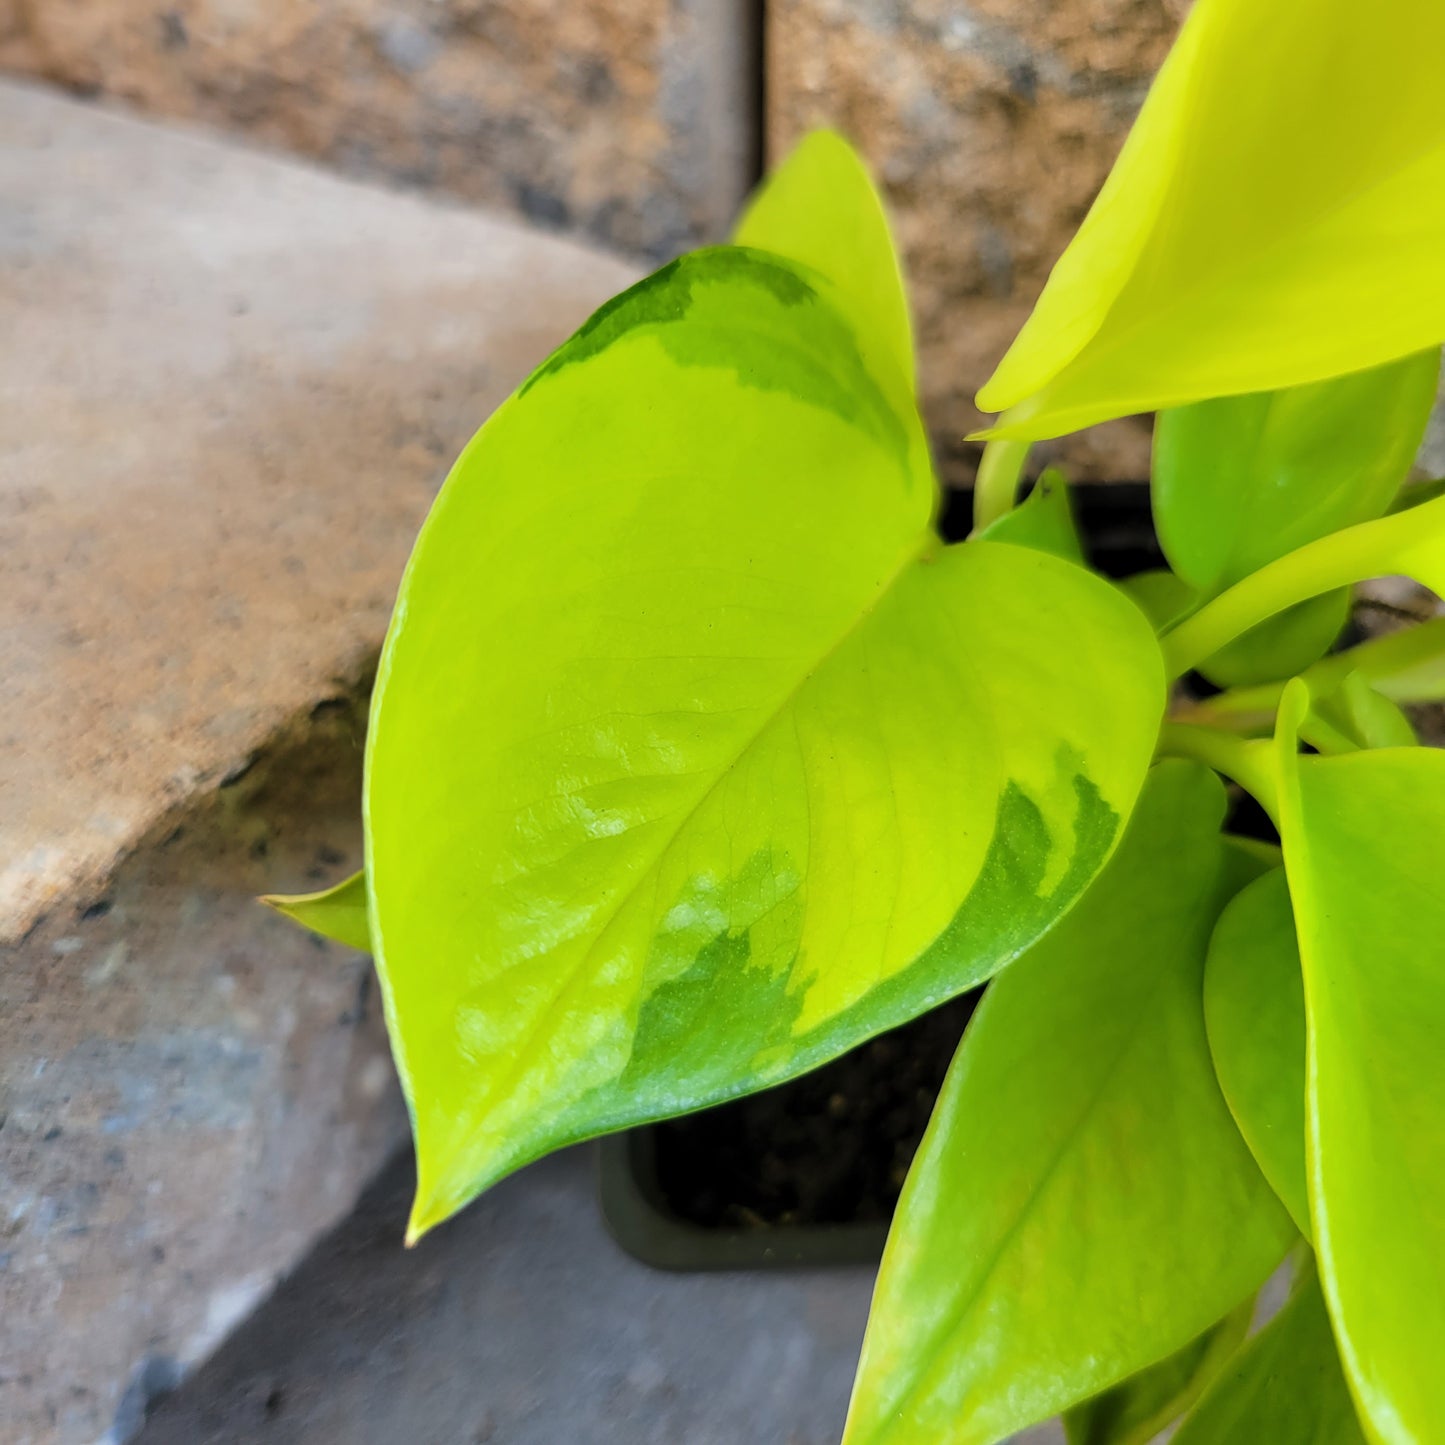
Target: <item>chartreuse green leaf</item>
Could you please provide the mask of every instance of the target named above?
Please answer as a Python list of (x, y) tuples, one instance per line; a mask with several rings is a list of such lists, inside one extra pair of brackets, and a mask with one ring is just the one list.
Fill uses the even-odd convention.
[(1136, 609), (1084, 570), (1040, 553), (990, 542), (943, 548), (930, 528), (936, 493), (916, 412), (899, 412), (878, 376), (896, 374), (888, 347), (849, 323), (828, 281), (763, 252), (726, 248), (685, 256), (607, 305), (482, 428), (449, 478), (415, 546), (383, 653), (369, 729), (365, 799), (372, 935), (396, 1057), (413, 1114), (420, 1172), (411, 1234), (427, 1229), (505, 1173), (552, 1148), (599, 1132), (697, 1107), (791, 1076), (989, 976), (1059, 918), (1102, 866), (1141, 785), (1163, 704), (1159, 648)]
[(828, 277), (839, 290), (838, 300), (857, 327), (878, 337), (896, 363), (910, 397), (915, 385), (912, 331), (902, 271), (880, 197), (861, 159), (842, 137), (825, 129), (809, 133), (761, 185), (735, 229), (735, 243), (780, 254)]
[(1297, 755), (1293, 739), (1309, 701), (1303, 684), (1290, 687), (1280, 710), (1280, 827), (1301, 953), (1308, 1038), (1306, 1106), (1310, 1201), (1321, 1274), (1348, 1380), (1371, 1438), (1392, 1445), (1435, 1439), (1445, 1412), (1445, 1109), (1445, 976), (1440, 968), (1439, 941), (1445, 934), (1445, 891), (1438, 866), (1441, 821), (1445, 816), (1445, 754), (1433, 749), (1397, 748), (1327, 757)]
[(1196, 670), (1220, 687), (1248, 686), (1289, 677), (1303, 670), (1328, 651), (1348, 623), (1351, 606), (1351, 594), (1343, 588), (1302, 602), (1241, 635), (1198, 665)]
[(1399, 705), (1373, 688), (1360, 673), (1352, 671), (1330, 692), (1314, 696), (1309, 714), (1301, 722), (1300, 735), (1320, 752), (1333, 753), (1367, 748), (1408, 747), (1418, 743), (1413, 726)]
[(1169, 569), (1149, 569), (1120, 580), (1116, 585), (1140, 607), (1157, 631), (1164, 631), (1189, 613), (1197, 603), (1198, 595), (1195, 589)]
[(1250, 1297), (1223, 1319), (1171, 1356), (1065, 1413), (1064, 1424), (1068, 1445), (1149, 1445), (1163, 1429), (1180, 1417), (1197, 1399), (1244, 1342), (1252, 1320), (1255, 1301)]
[(1038, 549), (1082, 564), (1085, 560), (1082, 546), (1074, 518), (1068, 484), (1063, 474), (1054, 468), (1046, 468), (1022, 505), (1000, 515), (979, 534), (982, 540), (1001, 541)]
[[(1207, 599), (1270, 561), (1331, 532), (1382, 515), (1404, 481), (1422, 439), (1436, 393), (1441, 359), (1437, 348), (1358, 373), (1300, 387), (1209, 400), (1161, 412), (1156, 422), (1152, 496), (1161, 544), (1173, 568)], [(1348, 618), (1349, 596), (1342, 590), (1302, 603), (1241, 637), (1198, 669), (1220, 685), (1250, 684), (1294, 675), (1326, 652)]]
[(1445, 292), (1438, 261), (1445, 248), (1445, 109), (1439, 102), (1439, 56), (1445, 52), (1445, 7), (1432, 0), (1385, 0), (1366, 11), (1350, 0), (1260, 4), (1258, 0), (1198, 0), (1162, 68), (1117, 164), (1019, 336), (978, 399), (985, 411), (1004, 411), (994, 435), (1037, 438), (1064, 434), (1104, 419), (1222, 396), (1274, 390), (1356, 372), (1439, 344), (1445, 337)]
[(1445, 700), (1445, 617), (1432, 619), (1367, 641), (1350, 650), (1318, 663), (1305, 674), (1311, 693), (1327, 695), (1355, 672), (1376, 692), (1400, 704)]
[[(1437, 618), (1371, 639), (1321, 660), (1302, 674), (1310, 689), (1315, 709), (1345, 686), (1350, 675), (1355, 673), (1374, 693), (1396, 704), (1445, 700), (1445, 618)], [(1286, 683), (1279, 682), (1222, 693), (1196, 704), (1189, 711), (1189, 718), (1236, 731), (1270, 730)]]
[(1219, 834), (1226, 798), (1218, 778), (1197, 764), (1170, 760), (1155, 767), (1116, 856), (1069, 916), (990, 986), (952, 1067), (901, 1199), (881, 1269), (845, 1438), (847, 1445), (987, 1445), (1088, 1398), (1182, 1349), (1254, 1292), (1297, 1236), (1238, 1133), (1215, 1079), (1205, 1034), (1201, 987), (1206, 945), (1219, 910), (1259, 866)]
[(1205, 979), (1204, 1001), (1209, 1043), (1219, 1081), (1230, 1110), (1262, 1171), (1306, 1237), (1311, 1233), (1305, 1159), (1305, 1011), (1294, 922), (1284, 870), (1278, 867), (1243, 890), (1225, 909), (1210, 941)]
[(1365, 1445), (1366, 1439), (1351, 1403), (1316, 1272), (1311, 1263), (1283, 1308), (1229, 1364), (1173, 1437), (1173, 1445)]
[(1336, 530), (1383, 515), (1402, 485), (1419, 448), (1436, 395), (1441, 360), (1437, 348), (1358, 373), (1304, 386), (1211, 400), (1160, 412), (1154, 433), (1153, 508), (1161, 545), (1175, 572), (1211, 596), (1274, 559)]
[(311, 931), (355, 949), (369, 952), (371, 947), (364, 872), (359, 872), (332, 888), (308, 895), (267, 895), (262, 901)]
[[(1171, 676), (1182, 675), (1254, 625), (1303, 600), (1367, 578), (1398, 573), (1412, 578), (1445, 597), (1445, 497), (1409, 510), (1353, 526), (1303, 546), (1252, 573), (1175, 625), (1165, 638), (1166, 657)], [(1342, 663), (1345, 672), (1355, 664)]]

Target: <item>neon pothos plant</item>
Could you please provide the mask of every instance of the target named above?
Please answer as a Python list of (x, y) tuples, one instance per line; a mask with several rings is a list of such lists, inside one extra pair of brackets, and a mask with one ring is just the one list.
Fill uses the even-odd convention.
[[(490, 419), (460, 458), (415, 546), (380, 665), (367, 750), (365, 876), (285, 910), (374, 954), (418, 1150), (413, 1240), (518, 1166), (572, 1141), (725, 1100), (795, 1075), (983, 980), (993, 980), (954, 1063), (894, 1220), (845, 1434), (850, 1445), (986, 1445), (1062, 1410), (1077, 1445), (1141, 1443), (1182, 1413), (1177, 1445), (1445, 1440), (1445, 754), (1418, 746), (1401, 704), (1445, 696), (1445, 620), (1332, 653), (1356, 581), (1401, 573), (1445, 593), (1445, 499), (1402, 489), (1434, 395), (1445, 322), (1445, 8), (1435, 0), (1198, 0), (1111, 177), (980, 403), (994, 412), (969, 541), (945, 547), (933, 530), (939, 495), (917, 411), (909, 314), (881, 207), (853, 153), (830, 134), (808, 138), (760, 192), (729, 245), (684, 255), (605, 306)], [(1015, 501), (1028, 444), (1109, 418), (1158, 411), (1152, 496), (1169, 570), (1112, 585), (1084, 567), (1061, 486)], [(1254, 795), (1275, 820), (1283, 850), (1228, 835), (1225, 779)], [(1249, 1336), (1253, 1296), (1293, 1250), (1295, 1293), (1271, 1324)], [(1225, 688), (1199, 703), (1169, 684), (1194, 671)]]

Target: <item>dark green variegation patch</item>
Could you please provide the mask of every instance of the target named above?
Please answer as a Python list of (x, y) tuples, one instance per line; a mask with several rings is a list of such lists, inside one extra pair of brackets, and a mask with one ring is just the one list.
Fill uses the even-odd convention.
[[(886, 448), (903, 454), (909, 445), (907, 428), (881, 387), (866, 350), (824, 278), (761, 252), (735, 247), (720, 247), (685, 254), (606, 304), (525, 382), (518, 396), (569, 368), (596, 358), (621, 341), (643, 332), (654, 337), (680, 367), (728, 367), (741, 385), (782, 394), (815, 405), (871, 432)], [(822, 344), (819, 349), (800, 349), (792, 311), (808, 310), (808, 325)]]

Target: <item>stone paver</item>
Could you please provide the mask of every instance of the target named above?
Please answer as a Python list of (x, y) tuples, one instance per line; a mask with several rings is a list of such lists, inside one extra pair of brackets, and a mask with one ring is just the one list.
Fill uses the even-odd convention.
[(129, 103), (157, 116), (203, 122), (321, 160), (351, 173), (508, 208), (544, 225), (584, 231), (609, 245), (658, 257), (721, 236), (751, 181), (757, 145), (756, 0), (329, 0), (324, 4), (279, 0), (69, 0), (61, 4), (0, 0), (0, 67)]
[[(408, 1161), (399, 1161), (349, 1220), (203, 1370), (157, 1409), (136, 1445), (546, 1445), (740, 1445), (832, 1445), (840, 1434), (871, 1292), (872, 1270), (860, 1268), (754, 1274), (671, 1275), (654, 1272), (623, 1256), (601, 1230), (588, 1151), (584, 1147), (543, 1161), (499, 1185), (409, 1253), (398, 1247), (412, 1178)], [(1021, 1436), (1016, 1445), (1062, 1445), (1055, 1426)]]
[(511, 224), (378, 191), (12, 85), (0, 86), (0, 498), (0, 941), (17, 938), (47, 906), (100, 879), (163, 811), (236, 767), (284, 722), (350, 675), (378, 646), (411, 538), (445, 469), (471, 431), (545, 353), (634, 274), (624, 263)]
[(504, 221), (389, 194), (11, 84), (0, 84), (0, 688), (0, 1439), (7, 1445), (88, 1445), (125, 1438), (147, 1394), (190, 1369), (342, 1213), (405, 1128), (364, 959), (317, 944), (258, 906), (254, 894), (315, 886), (356, 866), (365, 685), (412, 537), (447, 466), (470, 432), (544, 354), (635, 273), (622, 262)]

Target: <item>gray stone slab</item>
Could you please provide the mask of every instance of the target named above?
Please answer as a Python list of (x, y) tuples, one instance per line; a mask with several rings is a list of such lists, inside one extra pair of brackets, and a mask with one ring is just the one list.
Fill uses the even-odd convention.
[(177, 815), (80, 908), (56, 911), (19, 946), (0, 950), (0, 1440), (6, 1445), (111, 1445), (128, 1437), (147, 1389), (173, 1383), (196, 1365), (352, 1205), (361, 1186), (405, 1136), (405, 1116), (389, 1058), (369, 959), (303, 934), (255, 902), (255, 894), (278, 886), (322, 886), (359, 862), (359, 786), (363, 699), (330, 699), (228, 786)]
[[(554, 1156), (505, 1181), (408, 1253), (400, 1245), (412, 1175), (407, 1159), (393, 1165), (361, 1207), (183, 1389), (157, 1403), (137, 1445), (529, 1445), (828, 1445), (840, 1436), (873, 1281), (867, 1268), (748, 1274), (677, 1275), (654, 1272), (623, 1255), (602, 1230), (595, 1201), (589, 1148)], [(1059, 1445), (1052, 1425), (1021, 1438), (1020, 1445)]]

